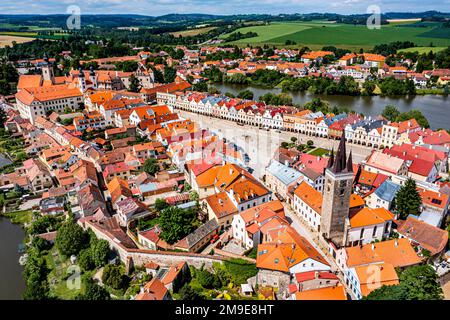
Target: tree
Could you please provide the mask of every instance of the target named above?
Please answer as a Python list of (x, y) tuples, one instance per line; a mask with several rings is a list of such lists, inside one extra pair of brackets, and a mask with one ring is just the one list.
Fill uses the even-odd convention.
[(376, 87), (376, 85), (374, 81), (366, 80), (363, 84), (364, 94), (369, 96), (372, 95)]
[(59, 229), (55, 240), (55, 244), (57, 248), (61, 255), (68, 257), (78, 254), (80, 250), (86, 247), (87, 241), (87, 235), (80, 226), (71, 220), (64, 223)]
[(32, 247), (28, 250), (28, 259), (24, 269), (24, 273), (23, 273), (26, 284), (26, 288), (23, 294), (23, 298), (26, 300), (45, 300), (49, 298), (50, 292), (48, 283), (47, 278), (49, 271), (46, 264), (46, 261), (38, 251), (36, 248)]
[(109, 243), (105, 240), (101, 239), (96, 241), (95, 242), (91, 248), (92, 258), (92, 260), (94, 264), (97, 268), (105, 265), (108, 261), (108, 257), (110, 253), (110, 248)]
[(438, 281), (438, 276), (435, 270), (429, 265), (419, 265), (405, 269), (400, 275), (400, 282), (401, 286), (405, 288), (407, 292), (407, 296), (408, 300), (442, 300), (442, 289)]
[(410, 267), (400, 273), (399, 278), (400, 284), (391, 286), (384, 286), (371, 292), (365, 299), (370, 300), (442, 300), (443, 296), (442, 289), (439, 283), (437, 274), (433, 268), (429, 265), (418, 265), (416, 266)]
[(400, 114), (396, 119), (397, 122), (406, 121), (411, 119), (415, 119), (421, 127), (425, 128), (429, 128), (429, 123), (427, 119), (420, 110), (414, 109), (411, 110)]
[(175, 81), (176, 76), (176, 72), (178, 72), (174, 68), (166, 66), (164, 69), (164, 82), (167, 83), (171, 83)]
[(189, 194), (189, 200), (192, 201), (199, 201), (199, 197), (198, 193), (194, 190), (192, 190)]
[(395, 197), (396, 210), (400, 215), (401, 219), (406, 219), (409, 214), (418, 214), (422, 201), (419, 193), (417, 190), (416, 182), (413, 179), (409, 178), (405, 183), (398, 191)]
[(204, 299), (190, 286), (190, 285), (186, 283), (182, 288), (179, 293), (180, 296), (180, 300), (191, 301), (199, 301)]
[(130, 92), (134, 92), (136, 93), (140, 92), (141, 88), (141, 84), (138, 78), (133, 74), (129, 77), (129, 90)]
[(175, 207), (169, 207), (161, 212), (159, 219), (159, 225), (162, 231), (160, 237), (168, 243), (173, 244), (187, 235), (192, 231), (194, 223), (196, 219), (196, 212), (193, 210), (185, 210)]
[(109, 264), (104, 267), (103, 271), (102, 280), (104, 284), (116, 290), (125, 288), (128, 282), (128, 278), (124, 273), (123, 269), (121, 266)]
[(384, 285), (383, 286), (371, 292), (367, 296), (362, 299), (365, 300), (405, 300), (407, 295), (406, 289), (402, 286), (398, 285), (392, 285), (388, 286)]
[(254, 94), (251, 90), (245, 89), (247, 90), (240, 91), (238, 94), (238, 98), (249, 100), (252, 100), (254, 98)]
[(155, 175), (156, 173), (160, 171), (160, 167), (157, 159), (155, 158), (150, 158), (146, 160), (143, 167), (143, 170), (147, 173), (151, 175)]
[[(0, 128), (3, 128), (6, 120), (7, 120), (7, 115), (3, 108), (0, 108)], [(1, 93), (1, 88), (0, 90), (0, 95)]]
[(197, 279), (201, 286), (207, 289), (213, 289), (215, 286), (215, 278), (213, 274), (208, 271), (203, 269), (204, 270), (198, 270), (196, 271)]
[(382, 113), (382, 116), (388, 120), (391, 121), (395, 121), (400, 114), (400, 113), (396, 106), (390, 105), (386, 105)]
[(97, 284), (91, 279), (89, 278), (86, 282), (85, 290), (85, 294), (81, 294), (76, 297), (76, 300), (96, 300), (98, 301), (109, 300), (111, 299), (110, 295), (107, 290)]
[(219, 89), (213, 86), (210, 86), (207, 91), (208, 91), (209, 94), (219, 94), (221, 93)]
[(314, 141), (312, 140), (308, 140), (307, 142), (307, 146), (310, 147), (314, 146)]
[(298, 139), (295, 137), (291, 137), (291, 139), (290, 139), (292, 143), (296, 144), (294, 143), (296, 143)]
[(52, 245), (51, 242), (48, 241), (40, 237), (34, 237), (33, 236), (31, 244), (39, 253), (45, 250), (47, 250), (51, 249)]
[(155, 204), (155, 209), (159, 212), (160, 212), (169, 207), (170, 205), (163, 199), (156, 199)]
[(77, 262), (80, 267), (83, 271), (89, 271), (94, 269), (95, 267), (95, 265), (92, 258), (91, 249), (85, 249), (81, 251), (80, 252), (77, 257)]

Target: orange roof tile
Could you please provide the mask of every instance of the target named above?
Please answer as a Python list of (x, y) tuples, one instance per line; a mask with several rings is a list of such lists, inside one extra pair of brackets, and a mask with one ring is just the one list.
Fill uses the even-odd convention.
[(386, 263), (382, 263), (378, 264), (372, 264), (354, 267), (359, 280), (362, 295), (367, 296), (368, 294), (384, 285), (395, 285), (399, 284), (399, 279), (395, 269), (392, 264)]
[(347, 300), (347, 296), (344, 287), (341, 285), (333, 287), (329, 287), (298, 292), (295, 293), (296, 300)]
[(384, 208), (379, 208), (373, 209), (366, 207), (353, 214), (350, 218), (350, 224), (352, 228), (364, 227), (377, 224), (381, 224), (394, 219), (394, 214)]
[(347, 264), (349, 267), (373, 263), (380, 262), (384, 262), (392, 264), (395, 267), (404, 267), (414, 265), (420, 263), (421, 261), (420, 257), (418, 256), (408, 240), (405, 237), (400, 239), (396, 239), (379, 242), (372, 244), (368, 244), (360, 246), (349, 247), (345, 248), (348, 257)]
[(316, 212), (321, 215), (322, 210), (322, 206), (323, 198), (322, 194), (309, 185), (307, 182), (303, 181), (295, 190), (294, 192), (297, 197), (298, 197), (309, 206)]

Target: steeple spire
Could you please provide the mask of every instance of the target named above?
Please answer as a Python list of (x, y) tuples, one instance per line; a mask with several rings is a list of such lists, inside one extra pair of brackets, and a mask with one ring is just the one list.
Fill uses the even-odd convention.
[(327, 168), (332, 168), (332, 167), (334, 163), (334, 148), (333, 146), (331, 153), (331, 155), (328, 162)]
[(333, 172), (335, 173), (339, 173), (345, 170), (347, 164), (346, 161), (346, 153), (345, 136), (345, 132), (343, 132), (339, 145), (338, 150), (336, 155), (336, 159), (333, 168)]
[(349, 172), (353, 172), (353, 168), (352, 155), (352, 151), (351, 149), (347, 162), (347, 171)]

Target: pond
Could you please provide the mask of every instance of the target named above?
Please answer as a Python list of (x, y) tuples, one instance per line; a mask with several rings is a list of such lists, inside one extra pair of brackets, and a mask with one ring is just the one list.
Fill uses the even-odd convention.
[[(441, 128), (450, 129), (449, 121), (450, 115), (450, 97), (439, 95), (423, 95), (412, 97), (388, 97), (374, 96), (368, 97), (356, 96), (324, 95), (317, 95), (306, 92), (300, 93), (291, 93), (294, 103), (302, 105), (310, 101), (314, 98), (319, 98), (329, 101), (331, 106), (338, 106), (345, 107), (368, 116), (375, 116), (381, 114), (386, 105), (395, 105), (402, 113), (414, 109), (419, 109), (425, 116), (428, 120), (432, 129), (436, 129)], [(254, 100), (258, 100), (259, 97), (269, 92), (276, 94), (281, 93), (281, 89), (276, 88), (268, 89), (244, 85), (226, 84), (213, 84), (213, 86), (219, 89), (223, 93), (229, 92), (236, 95), (241, 91), (245, 89), (251, 90), (254, 94)]]
[(20, 225), (11, 223), (9, 219), (0, 216), (0, 242), (1, 246), (0, 253), (0, 300), (15, 300), (20, 299), (25, 289), (25, 283), (23, 277), (22, 278), (23, 267), (18, 264), (20, 254), (18, 251), (18, 246), (22, 243), (25, 236), (25, 232)]

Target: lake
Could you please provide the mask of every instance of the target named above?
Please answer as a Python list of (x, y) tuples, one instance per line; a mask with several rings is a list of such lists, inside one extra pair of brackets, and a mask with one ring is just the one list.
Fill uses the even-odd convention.
[(25, 283), (22, 276), (23, 268), (18, 262), (20, 255), (18, 251), (18, 246), (22, 243), (25, 236), (25, 232), (20, 225), (12, 224), (10, 220), (0, 216), (0, 242), (1, 246), (0, 253), (0, 300), (14, 300), (21, 299), (22, 294), (25, 289)]
[[(425, 116), (428, 120), (432, 129), (444, 128), (449, 129), (450, 109), (450, 97), (439, 95), (420, 95), (413, 97), (385, 97), (377, 96), (365, 97), (361, 96), (319, 95), (312, 94), (308, 92), (303, 92), (299, 93), (290, 93), (293, 98), (293, 103), (302, 105), (310, 101), (314, 98), (318, 98), (329, 101), (331, 106), (338, 106), (345, 107), (368, 116), (375, 116), (381, 114), (386, 105), (395, 105), (402, 113), (413, 109), (419, 109)], [(236, 95), (241, 91), (245, 89), (250, 89), (254, 94), (254, 100), (258, 100), (259, 97), (269, 92), (276, 94), (281, 93), (281, 89), (276, 88), (268, 89), (243, 85), (225, 84), (213, 84), (213, 86), (219, 89), (223, 93), (230, 92)]]

